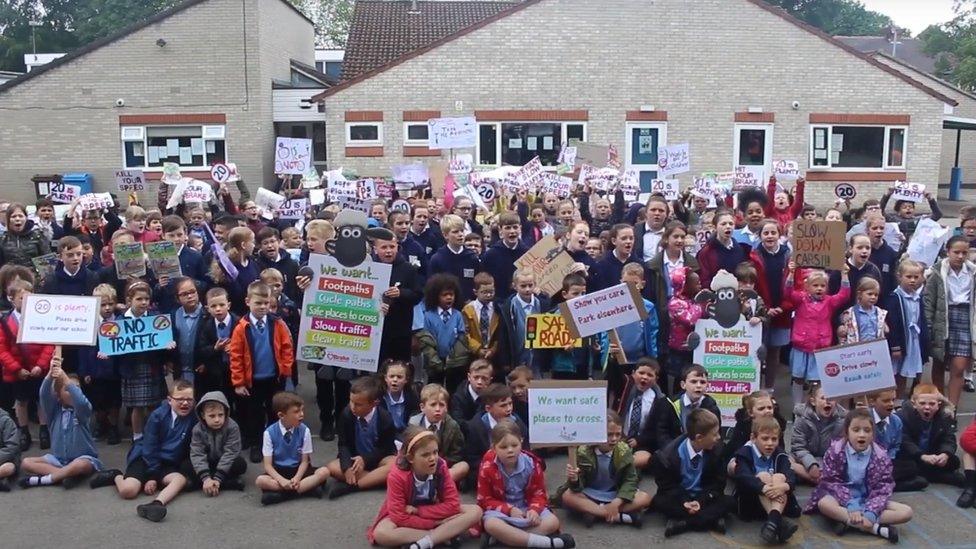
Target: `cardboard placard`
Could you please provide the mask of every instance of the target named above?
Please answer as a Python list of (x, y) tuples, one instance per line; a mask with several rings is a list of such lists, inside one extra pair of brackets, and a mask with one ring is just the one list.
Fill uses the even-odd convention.
[(680, 192), (679, 181), (676, 179), (656, 179), (651, 181), (651, 194), (662, 194), (667, 201), (674, 201), (680, 199)]
[(561, 290), (563, 278), (572, 271), (574, 262), (571, 256), (565, 252), (562, 245), (552, 234), (541, 239), (515, 262), (516, 270), (529, 269), (535, 274), (537, 288), (547, 295), (552, 296)]
[(578, 165), (587, 164), (594, 167), (602, 167), (606, 166), (610, 156), (609, 146), (590, 143), (574, 140), (570, 140), (569, 144), (574, 150), (575, 155), (572, 158), (573, 162), (566, 162), (567, 164)]
[(143, 244), (139, 242), (128, 244), (116, 244), (113, 248), (114, 263), (118, 278), (123, 280), (129, 277), (142, 277), (146, 275), (146, 256), (143, 248)]
[(308, 198), (302, 198), (298, 199), (294, 199), (284, 202), (277, 210), (279, 219), (303, 219), (307, 210), (309, 203)]
[(120, 170), (115, 173), (117, 189), (122, 193), (141, 192), (146, 190), (147, 186), (144, 174), (141, 170)]
[(570, 446), (607, 443), (606, 411), (608, 406), (606, 381), (595, 381), (535, 380), (530, 383), (528, 390), (529, 408), (528, 428), (532, 435), (532, 448)]
[(36, 294), (30, 294), (24, 297), (22, 308), (23, 313), (17, 336), (17, 343), (32, 343), (56, 345), (70, 345), (95, 346), (98, 333), (100, 299), (93, 296), (71, 296)]
[(281, 137), (277, 137), (275, 147), (275, 174), (282, 174), (300, 175), (306, 172), (312, 165), (312, 154), (311, 156), (312, 143), (311, 139)]
[(695, 326), (695, 331), (700, 338), (700, 342), (693, 352), (693, 362), (705, 367), (709, 374), (709, 385), (707, 393), (715, 398), (720, 408), (723, 426), (734, 426), (736, 422), (735, 415), (741, 404), (741, 396), (759, 389), (760, 381), (760, 362), (756, 353), (762, 344), (763, 333), (762, 325), (752, 326), (743, 318), (740, 322), (731, 328), (723, 328), (715, 319), (700, 319)]
[(175, 243), (168, 241), (158, 241), (145, 244), (150, 266), (153, 272), (157, 278), (165, 277), (174, 278), (182, 277), (181, 267)]
[(81, 196), (81, 187), (77, 185), (72, 185), (61, 182), (52, 182), (49, 186), (49, 192), (47, 196), (54, 203), (68, 204)]
[(896, 201), (906, 200), (914, 203), (918, 203), (925, 200), (925, 193), (926, 186), (921, 184), (908, 182), (896, 181), (893, 192), (891, 196), (891, 200)]
[(659, 147), (658, 150), (658, 156), (659, 174), (663, 176), (673, 175), (683, 173), (690, 171), (690, 159), (689, 144), (685, 143)]
[(761, 166), (737, 166), (734, 171), (734, 178), (732, 188), (732, 192), (738, 192), (750, 188), (762, 188), (765, 175), (765, 169)]
[(431, 190), (431, 196), (435, 198), (443, 198), (445, 195), (445, 190), (446, 180), (448, 176), (448, 162), (439, 160), (432, 163), (429, 167), (428, 171)]
[(647, 318), (647, 312), (639, 292), (632, 283), (624, 283), (599, 291), (577, 297), (560, 304), (560, 311), (567, 323), (567, 328), (574, 337), (585, 337), (639, 321)]
[(896, 388), (889, 347), (886, 340), (878, 339), (869, 341), (831, 347), (814, 353), (824, 393), (827, 398), (836, 399), (865, 395), (872, 392)]
[(155, 315), (136, 318), (130, 317), (110, 320), (102, 322), (99, 328), (98, 346), (100, 352), (110, 356), (130, 354), (140, 352), (166, 349), (174, 340), (171, 320), (169, 315)]
[(565, 319), (559, 314), (536, 314), (528, 315), (526, 321), (526, 333), (524, 345), (529, 349), (561, 349), (571, 345), (578, 348), (582, 346), (582, 339), (573, 337), (566, 325)]
[(798, 161), (780, 160), (773, 164), (773, 174), (778, 180), (791, 181), (798, 179), (800, 174)]
[(845, 241), (846, 227), (845, 223), (841, 221), (809, 221), (797, 219), (793, 223), (793, 234), (792, 239), (793, 259), (797, 267), (811, 267), (821, 269), (842, 269), (846, 259), (846, 245)]
[(374, 372), (378, 370), (380, 345), (385, 316), (381, 313), (382, 295), (390, 286), (391, 266), (368, 259), (356, 267), (344, 267), (331, 255), (311, 254), (308, 265), (314, 272), (311, 283), (305, 292), (301, 316), (297, 354), (297, 359), (337, 367)]
[(428, 131), (429, 141), (428, 148), (434, 150), (476, 147), (478, 132), (478, 126), (474, 117), (454, 117), (452, 118), (436, 118), (428, 120)]

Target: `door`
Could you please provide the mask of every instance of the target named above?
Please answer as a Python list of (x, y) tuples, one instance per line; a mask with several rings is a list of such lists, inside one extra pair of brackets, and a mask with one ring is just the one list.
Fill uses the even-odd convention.
[(772, 174), (772, 158), (773, 124), (736, 124), (734, 128), (734, 150), (733, 167), (762, 167), (764, 172), (763, 182)]
[(637, 171), (639, 176), (641, 192), (650, 192), (652, 179), (657, 178), (658, 168), (658, 147), (667, 145), (666, 132), (666, 124), (646, 123), (628, 123), (626, 127), (626, 167)]

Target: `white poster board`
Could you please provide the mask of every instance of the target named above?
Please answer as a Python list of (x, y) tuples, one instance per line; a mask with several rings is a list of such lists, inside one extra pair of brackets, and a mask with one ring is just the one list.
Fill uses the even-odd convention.
[(275, 148), (275, 174), (283, 174), (300, 175), (306, 172), (312, 165), (312, 157), (311, 153), (312, 143), (311, 139), (281, 137), (277, 137)]
[(104, 209), (112, 207), (114, 202), (110, 193), (104, 192), (106, 193), (88, 193), (79, 197), (78, 202), (79, 209), (84, 212), (94, 210)]
[(266, 212), (270, 212), (276, 210), (284, 204), (287, 200), (287, 198), (262, 187), (257, 189), (255, 197), (255, 204)]
[(779, 160), (774, 163), (773, 168), (773, 174), (778, 180), (787, 181), (793, 181), (799, 178), (799, 166), (798, 162), (789, 160)]
[(231, 176), (231, 170), (225, 163), (215, 163), (210, 169), (211, 178), (214, 182), (220, 184), (228, 182)]
[(560, 304), (560, 312), (566, 320), (568, 328), (575, 338), (588, 336), (646, 319), (647, 312), (639, 292), (633, 284), (623, 283), (609, 288), (574, 298)]
[(47, 196), (52, 202), (56, 203), (69, 204), (74, 200), (81, 196), (81, 187), (77, 185), (66, 184), (62, 182), (54, 182), (49, 185), (49, 193)]
[(436, 150), (458, 148), (470, 148), (475, 147), (478, 133), (478, 127), (474, 117), (456, 117), (454, 118), (436, 118), (428, 120), (429, 149)]
[(736, 192), (751, 188), (762, 188), (765, 172), (764, 167), (760, 166), (737, 166), (734, 171), (734, 176), (732, 190)]
[(573, 381), (537, 380), (530, 383), (528, 390), (529, 408), (528, 426), (533, 447), (569, 446), (595, 444), (604, 444), (607, 440), (607, 381)]
[(23, 313), (17, 337), (17, 343), (35, 343), (40, 344), (96, 346), (98, 334), (100, 303), (99, 297), (89, 296), (71, 296), (36, 294), (30, 294), (25, 296), (22, 308)]
[(951, 229), (942, 226), (926, 216), (919, 221), (907, 247), (907, 254), (911, 259), (921, 262), (927, 267), (933, 265), (948, 240), (952, 235)]
[(916, 203), (924, 201), (924, 197), (926, 186), (922, 184), (898, 181), (894, 185), (894, 190), (891, 196), (891, 200), (898, 201), (904, 200)]
[(690, 171), (690, 163), (689, 144), (685, 143), (659, 147), (658, 154), (659, 174), (663, 176), (673, 175), (683, 173)]
[(814, 353), (824, 393), (830, 399), (844, 398), (863, 395), (882, 390), (896, 388), (889, 347), (886, 340), (878, 339), (869, 341), (827, 348)]
[(651, 194), (662, 194), (667, 201), (680, 200), (680, 194), (679, 181), (676, 179), (656, 179), (651, 181)]
[(187, 185), (183, 191), (182, 199), (184, 203), (194, 203), (198, 202), (203, 203), (208, 203), (212, 197), (212, 188), (210, 184), (202, 181), (194, 180)]
[(147, 187), (144, 174), (141, 170), (121, 170), (115, 172), (116, 180), (116, 184), (119, 191), (123, 193), (138, 192), (145, 191)]
[(303, 219), (309, 204), (308, 198), (300, 198), (287, 201), (280, 206), (277, 210), (279, 218), (287, 220), (292, 219)]
[(454, 158), (450, 159), (448, 166), (448, 172), (452, 174), (469, 174), (473, 169), (473, 155), (468, 153), (462, 153), (454, 156)]
[(722, 415), (722, 425), (731, 427), (736, 424), (735, 413), (741, 406), (741, 396), (760, 389), (760, 361), (757, 355), (758, 350), (762, 343), (762, 325), (752, 326), (744, 319), (731, 328), (723, 328), (715, 319), (700, 319), (694, 327), (701, 341), (693, 352), (693, 363), (703, 365), (709, 373), (709, 386), (707, 392), (716, 400)]

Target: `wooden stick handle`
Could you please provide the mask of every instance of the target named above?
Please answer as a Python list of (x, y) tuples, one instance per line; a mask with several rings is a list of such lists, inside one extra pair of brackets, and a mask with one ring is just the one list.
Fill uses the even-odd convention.
[(568, 457), (569, 465), (573, 467), (577, 467), (577, 450), (578, 446), (569, 446), (568, 449)]

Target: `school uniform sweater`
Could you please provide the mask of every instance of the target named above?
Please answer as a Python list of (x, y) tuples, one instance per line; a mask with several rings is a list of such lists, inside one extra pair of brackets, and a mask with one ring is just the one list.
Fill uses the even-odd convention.
[(881, 296), (892, 291), (897, 287), (896, 274), (898, 263), (902, 254), (892, 248), (883, 240), (878, 248), (873, 248), (869, 257), (870, 262), (879, 268), (881, 278), (880, 282), (881, 286)]
[[(488, 414), (486, 412), (476, 416), (467, 422), (463, 429), (465, 440), (464, 459), (469, 465), (471, 471), (477, 471), (484, 455), (491, 447), (491, 428)], [(517, 424), (523, 435), (523, 448), (529, 448), (529, 433), (528, 428), (522, 420), (513, 414), (509, 419)]]
[(452, 418), (460, 424), (464, 424), (469, 421), (484, 410), (479, 400), (471, 395), (470, 386), (469, 382), (466, 380), (459, 385), (457, 389), (451, 396), (449, 407), (449, 413)]
[(396, 449), (394, 442), (396, 431), (392, 418), (386, 410), (377, 406), (370, 421), (371, 429), (374, 434), (368, 441), (357, 435), (357, 425), (360, 419), (353, 414), (349, 408), (344, 408), (338, 419), (337, 425), (338, 443), (338, 456), (342, 471), (346, 471), (352, 464), (353, 458), (359, 456), (363, 458), (366, 470), (375, 469), (384, 457), (396, 455)]
[(92, 414), (92, 405), (77, 384), (69, 384), (67, 390), (71, 396), (72, 406), (64, 407), (53, 393), (53, 381), (51, 377), (45, 377), (41, 385), (39, 403), (47, 418), (51, 437), (51, 453), (63, 463), (67, 463), (81, 456), (98, 457), (89, 425)]
[(495, 242), (483, 255), (483, 270), (491, 275), (494, 281), (496, 295), (495, 299), (500, 302), (506, 300), (516, 292), (512, 287), (512, 281), (515, 270), (515, 262), (530, 249), (520, 239), (512, 249), (502, 241)]
[(168, 402), (164, 402), (155, 409), (147, 419), (143, 431), (143, 437), (135, 441), (127, 457), (127, 465), (138, 459), (144, 460), (149, 473), (152, 474), (158, 471), (164, 462), (176, 466), (188, 457), (192, 428), (197, 424), (197, 417), (194, 412), (182, 417), (177, 414), (174, 421), (172, 410)]
[(785, 514), (792, 517), (799, 517), (800, 509), (795, 494), (796, 478), (791, 466), (789, 456), (779, 447), (773, 451), (772, 456), (766, 457), (757, 455), (757, 451), (752, 444), (746, 444), (739, 448), (734, 455), (736, 462), (733, 479), (735, 484), (735, 495), (737, 499), (739, 516), (745, 520), (750, 520), (756, 518), (764, 518), (766, 514), (758, 500), (764, 485), (756, 476), (761, 472), (784, 475), (790, 488), (788, 493)]
[(594, 286), (591, 290), (588, 286), (588, 291), (596, 291), (611, 287), (620, 284), (623, 269), (626, 263), (642, 263), (632, 254), (623, 260), (619, 259), (614, 250), (610, 250), (603, 259), (596, 263), (595, 270), (593, 274)]
[(436, 252), (431, 259), (429, 266), (429, 276), (444, 273), (457, 277), (461, 287), (461, 295), (456, 297), (460, 303), (475, 298), (473, 282), (473, 278), (481, 269), (481, 261), (475, 252), (463, 247), (460, 253), (456, 253), (445, 245)]
[[(644, 439), (640, 441), (641, 447), (653, 451), (657, 451), (665, 447), (672, 441), (681, 436), (685, 431), (684, 422), (694, 407), (686, 406), (684, 402), (685, 393), (681, 393), (674, 399), (663, 398), (655, 400), (652, 410), (652, 417), (648, 419), (648, 426), (654, 426), (643, 431)], [(722, 416), (716, 401), (708, 394), (702, 396), (696, 407), (711, 411), (718, 418), (720, 425)]]

